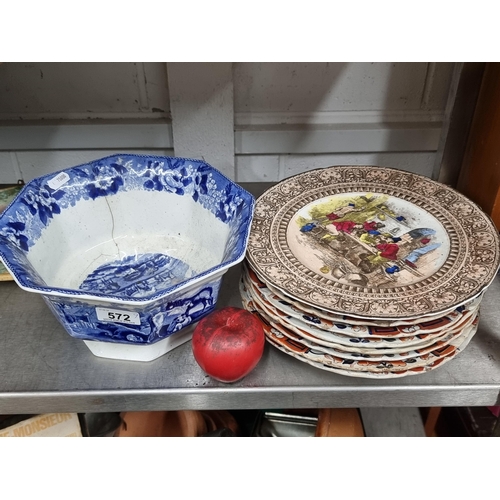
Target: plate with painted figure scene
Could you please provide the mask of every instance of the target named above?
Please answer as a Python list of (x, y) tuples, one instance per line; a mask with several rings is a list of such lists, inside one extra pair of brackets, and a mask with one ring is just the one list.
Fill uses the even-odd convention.
[(375, 321), (424, 321), (428, 317), (442, 316), (480, 296), (491, 283), (498, 270), (500, 258), (498, 233), (490, 218), (474, 203), (453, 189), (423, 176), (390, 168), (367, 166), (337, 166), (310, 171), (285, 179), (266, 191), (257, 201), (247, 252), (248, 265), (268, 286), (305, 305), (336, 315)]

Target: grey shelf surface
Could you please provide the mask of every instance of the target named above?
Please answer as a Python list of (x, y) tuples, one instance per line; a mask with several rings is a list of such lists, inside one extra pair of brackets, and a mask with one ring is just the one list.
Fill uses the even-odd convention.
[[(348, 377), (317, 369), (285, 354), (268, 344), (257, 367), (241, 381), (231, 384), (220, 383), (205, 375), (194, 359), (190, 341), (152, 362), (128, 362), (95, 357), (82, 341), (70, 337), (49, 310), (39, 295), (23, 291), (13, 282), (0, 282), (0, 414), (24, 414), (58, 412), (99, 412), (190, 409), (256, 409), (346, 407), (419, 407), (442, 406), (487, 406), (500, 404), (500, 279), (496, 278), (487, 291), (482, 303), (479, 329), (467, 348), (454, 359), (431, 372), (397, 379), (378, 380)], [(239, 265), (230, 269), (224, 277), (217, 307), (241, 306), (237, 285), (241, 270)], [(256, 194), (266, 186), (244, 186)]]

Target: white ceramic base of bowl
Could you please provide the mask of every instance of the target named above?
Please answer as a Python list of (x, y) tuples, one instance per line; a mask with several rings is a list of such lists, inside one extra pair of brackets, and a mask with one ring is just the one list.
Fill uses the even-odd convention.
[(156, 359), (188, 341), (191, 340), (196, 323), (188, 326), (164, 339), (148, 345), (132, 345), (117, 343), (84, 340), (84, 342), (93, 354), (98, 357), (121, 360), (149, 362)]

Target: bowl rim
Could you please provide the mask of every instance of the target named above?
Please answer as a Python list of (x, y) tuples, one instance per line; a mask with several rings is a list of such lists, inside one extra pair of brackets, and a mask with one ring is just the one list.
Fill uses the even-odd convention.
[(122, 298), (97, 292), (91, 293), (79, 290), (52, 286), (32, 285), (27, 284), (20, 272), (10, 262), (4, 251), (5, 245), (0, 245), (0, 260), (11, 274), (14, 280), (19, 287), (27, 291), (55, 297), (77, 299), (85, 301), (102, 302), (113, 304), (132, 305), (148, 305), (172, 294), (184, 291), (208, 282), (210, 278), (214, 279), (219, 278), (231, 267), (244, 260), (248, 243), (253, 219), (256, 200), (254, 196), (235, 181), (228, 177), (219, 170), (204, 160), (174, 156), (125, 153), (117, 153), (86, 162), (33, 178), (25, 184), (15, 198), (11, 201), (0, 215), (0, 221), (8, 214), (9, 210), (29, 188), (38, 182), (56, 177), (60, 173), (87, 166), (92, 163), (121, 157), (144, 158), (156, 160), (174, 159), (189, 162), (194, 162), (200, 166), (206, 166), (217, 173), (223, 180), (238, 188), (249, 200), (249, 217), (241, 226), (243, 230), (243, 242), (240, 252), (231, 259), (210, 268), (188, 279), (146, 297), (132, 297)]

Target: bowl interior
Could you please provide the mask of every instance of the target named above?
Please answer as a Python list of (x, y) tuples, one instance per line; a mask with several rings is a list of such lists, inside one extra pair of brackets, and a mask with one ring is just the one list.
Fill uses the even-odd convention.
[(47, 285), (52, 287), (104, 292), (111, 291), (118, 296), (129, 296), (140, 297), (185, 281), (222, 263), (230, 228), (191, 198), (170, 193), (132, 190), (118, 193), (114, 196), (78, 201), (75, 205), (64, 210), (44, 230), (28, 254), (28, 260)]
[(52, 190), (57, 173), (30, 182), (0, 218), (0, 250), (2, 257), (21, 285), (30, 286), (34, 283), (39, 287), (54, 290), (77, 290), (84, 294), (105, 295), (109, 297), (142, 299), (180, 286), (243, 259), (252, 216), (253, 197), (207, 164), (192, 160), (122, 155), (64, 171), (66, 182)]

